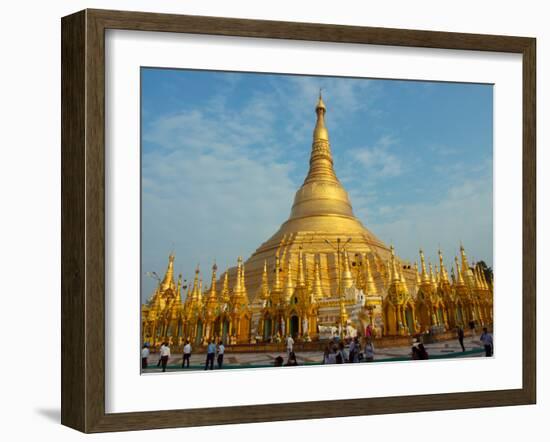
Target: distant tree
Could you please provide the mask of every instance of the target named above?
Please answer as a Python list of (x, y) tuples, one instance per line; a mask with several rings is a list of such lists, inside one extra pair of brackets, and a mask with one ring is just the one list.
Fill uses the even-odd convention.
[(480, 267), (484, 274), (486, 280), (489, 282), (492, 280), (493, 276), (493, 269), (490, 267), (482, 260), (483, 261), (479, 261), (476, 263), (476, 267)]

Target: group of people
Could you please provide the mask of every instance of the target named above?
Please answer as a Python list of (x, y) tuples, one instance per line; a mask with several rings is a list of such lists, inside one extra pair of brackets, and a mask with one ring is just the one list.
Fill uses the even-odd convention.
[(344, 341), (338, 340), (339, 341), (331, 340), (325, 348), (322, 363), (327, 364), (357, 363), (365, 361), (366, 362), (372, 362), (374, 359), (374, 346), (372, 336), (367, 336), (364, 340), (364, 345), (361, 345), (360, 339), (356, 336), (349, 341), (348, 349), (347, 350)]
[[(222, 369), (225, 351), (225, 347), (222, 341), (219, 342), (217, 346), (213, 341), (209, 341), (208, 343), (206, 355), (205, 370), (210, 369), (212, 370), (214, 365), (214, 359), (217, 359), (217, 363), (218, 369)], [(166, 372), (167, 365), (171, 355), (168, 342), (163, 342), (159, 349), (159, 357), (157, 367), (162, 367), (162, 372)], [(192, 351), (192, 347), (188, 339), (183, 347), (182, 368), (190, 368), (190, 360)], [(145, 343), (143, 346), (141, 351), (142, 369), (148, 369), (148, 360), (150, 355), (149, 344)]]
[[(484, 347), (485, 351), (486, 357), (490, 357), (493, 356), (493, 348), (494, 346), (492, 333), (489, 332), (487, 327), (483, 327), (483, 332), (480, 337), (480, 340)], [(466, 350), (464, 344), (464, 340), (465, 334), (463, 328), (459, 326), (456, 330), (457, 334), (457, 338), (461, 347), (463, 352), (467, 351)], [(475, 331), (475, 324), (470, 323), (470, 327), (472, 331), (472, 337)]]
[[(327, 364), (334, 364), (368, 362), (373, 362), (375, 353), (372, 334), (367, 328), (365, 338), (354, 337), (349, 339), (347, 350), (344, 341), (337, 339), (331, 340), (325, 348), (322, 363)], [(223, 366), (225, 347), (221, 340), (217, 345), (211, 339), (207, 346), (204, 370), (213, 370), (215, 359), (220, 370)], [(291, 366), (298, 366), (297, 359), (294, 350), (294, 339), (289, 335), (286, 340), (287, 354), (286, 364), (282, 356), (275, 357), (274, 367)], [(159, 349), (159, 359), (156, 367), (162, 367), (162, 371), (165, 372), (170, 356), (170, 348), (168, 342), (163, 342)], [(490, 358), (493, 354), (493, 336), (484, 326), (480, 339), (484, 347), (486, 356)], [(411, 348), (411, 359), (416, 360), (424, 360), (430, 358), (423, 343), (417, 341)], [(190, 342), (187, 340), (183, 348), (182, 368), (189, 368), (192, 349)], [(146, 369), (148, 365), (148, 360), (150, 353), (149, 344), (145, 343), (141, 351), (142, 369)], [(457, 326), (456, 333), (463, 352), (467, 351), (464, 345), (464, 330)]]

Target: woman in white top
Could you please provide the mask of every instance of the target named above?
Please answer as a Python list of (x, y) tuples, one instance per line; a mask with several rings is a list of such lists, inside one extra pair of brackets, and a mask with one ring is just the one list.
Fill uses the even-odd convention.
[(165, 342), (161, 347), (160, 350), (161, 363), (162, 367), (162, 371), (165, 372), (170, 354), (170, 349), (168, 343)]
[(142, 369), (146, 369), (148, 366), (148, 358), (150, 353), (147, 342), (146, 344), (145, 342), (141, 351), (142, 367)]

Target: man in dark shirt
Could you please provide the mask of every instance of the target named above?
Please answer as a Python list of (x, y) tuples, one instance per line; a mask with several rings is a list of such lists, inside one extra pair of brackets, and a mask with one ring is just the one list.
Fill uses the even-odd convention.
[(462, 351), (465, 352), (464, 341), (464, 330), (461, 328), (463, 327), (458, 326), (457, 329), (457, 337), (460, 344), (462, 348)]

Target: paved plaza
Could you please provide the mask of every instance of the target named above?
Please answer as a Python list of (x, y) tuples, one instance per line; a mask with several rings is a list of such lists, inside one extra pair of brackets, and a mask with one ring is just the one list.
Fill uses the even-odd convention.
[[(425, 345), (430, 359), (454, 358), (459, 357), (480, 357), (486, 355), (478, 337), (467, 337), (464, 341), (466, 352), (462, 351), (458, 340), (454, 339)], [(224, 357), (223, 369), (250, 368), (258, 368), (273, 367), (275, 359), (279, 356), (283, 357), (286, 364), (287, 357), (285, 353), (278, 352), (252, 353), (235, 353), (227, 351)], [(387, 362), (407, 360), (411, 359), (411, 346), (402, 346), (400, 347), (375, 348), (375, 355), (374, 362)], [(191, 355), (189, 368), (182, 369), (182, 354), (172, 354), (168, 362), (167, 371), (184, 371), (203, 370), (206, 358), (206, 353), (197, 353)], [(298, 365), (322, 365), (323, 355), (322, 351), (309, 351), (296, 353)], [(143, 373), (161, 373), (161, 368), (157, 366), (158, 354), (152, 354), (149, 359), (149, 366)], [(215, 360), (214, 369), (218, 368)]]

